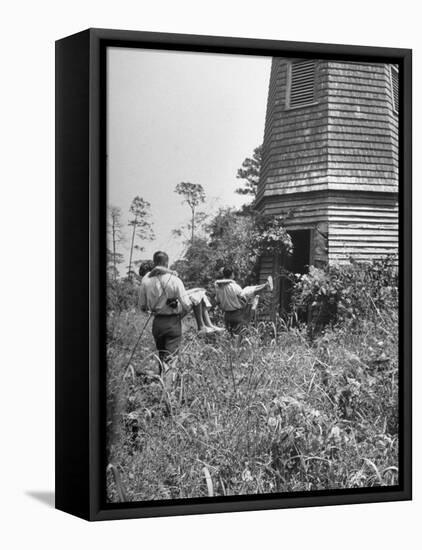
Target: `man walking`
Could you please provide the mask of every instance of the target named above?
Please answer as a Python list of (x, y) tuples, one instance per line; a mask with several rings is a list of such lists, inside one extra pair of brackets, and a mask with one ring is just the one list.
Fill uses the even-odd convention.
[(250, 320), (252, 313), (256, 308), (258, 304), (258, 295), (265, 291), (273, 292), (273, 281), (271, 276), (269, 276), (266, 283), (260, 285), (248, 286), (242, 289), (238, 283), (233, 279), (234, 269), (228, 266), (223, 269), (223, 274), (224, 278), (215, 281), (216, 300), (220, 307), (224, 312), (224, 317), (226, 326), (230, 333), (240, 334)]
[[(165, 363), (177, 355), (180, 346), (182, 335), (182, 319), (191, 308), (191, 303), (188, 297), (183, 283), (173, 271), (151, 277), (147, 276), (143, 277), (140, 289), (140, 306), (143, 311), (150, 311), (154, 316), (152, 332), (159, 355), (160, 360)], [(154, 266), (168, 267), (169, 257), (165, 252), (157, 251), (153, 257)]]

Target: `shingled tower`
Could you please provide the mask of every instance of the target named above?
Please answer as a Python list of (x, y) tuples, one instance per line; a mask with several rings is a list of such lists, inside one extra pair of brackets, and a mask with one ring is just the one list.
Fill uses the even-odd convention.
[[(268, 98), (261, 173), (256, 202), (259, 211), (270, 214), (287, 214), (286, 225), (293, 239), (294, 251), (290, 258), (264, 256), (261, 260), (261, 279), (270, 274), (277, 275), (283, 266), (296, 272), (303, 272), (308, 265), (321, 265), (325, 263), (345, 263), (352, 257), (359, 261), (375, 259), (398, 251), (398, 69), (391, 65), (324, 60), (273, 58)], [(283, 290), (281, 281), (280, 300), (283, 308)]]

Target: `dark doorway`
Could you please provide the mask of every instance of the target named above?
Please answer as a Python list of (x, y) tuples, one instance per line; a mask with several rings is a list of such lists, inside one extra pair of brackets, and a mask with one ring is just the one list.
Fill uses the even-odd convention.
[(280, 315), (284, 316), (288, 314), (290, 310), (292, 287), (293, 284), (286, 271), (296, 274), (302, 274), (308, 271), (310, 260), (311, 230), (299, 230), (295, 231), (289, 231), (293, 245), (293, 254), (287, 255), (283, 258), (281, 267), (279, 291)]

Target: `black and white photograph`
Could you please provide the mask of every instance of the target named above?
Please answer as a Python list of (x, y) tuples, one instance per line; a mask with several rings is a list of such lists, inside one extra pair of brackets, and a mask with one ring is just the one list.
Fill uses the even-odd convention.
[(312, 57), (273, 57), (109, 46), (106, 53), (106, 122), (107, 240), (106, 263), (106, 459), (104, 480), (107, 504), (305, 493), (399, 486), (399, 478), (399, 128), (399, 69), (398, 64)]
[(421, 145), (422, 38), (416, 2), (261, 1), (195, 0), (32, 2), (24, 0), (3, 6), (2, 109), (2, 367), (2, 548), (127, 550), (137, 547), (158, 550), (274, 549), (302, 550), (413, 549), (420, 536), (422, 478), (418, 471), (422, 450), (422, 405), (417, 389), (422, 383), (418, 337), (422, 299), (418, 245), (422, 238), (422, 196)]

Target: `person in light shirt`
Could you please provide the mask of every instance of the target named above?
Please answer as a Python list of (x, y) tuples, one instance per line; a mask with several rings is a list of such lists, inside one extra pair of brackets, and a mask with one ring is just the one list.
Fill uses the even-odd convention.
[(150, 271), (145, 272), (141, 264), (140, 275), (143, 276), (140, 289), (139, 296), (141, 309), (151, 312), (154, 316), (152, 332), (161, 361), (167, 362), (176, 355), (179, 349), (182, 336), (182, 319), (191, 309), (197, 322), (198, 334), (203, 335), (218, 332), (225, 330), (213, 325), (208, 314), (208, 309), (211, 305), (204, 289), (198, 288), (186, 290), (183, 283), (175, 271), (168, 269), (169, 258), (165, 252), (158, 251), (154, 254), (153, 267)]
[[(211, 321), (208, 310), (212, 307), (211, 303), (204, 288), (193, 288), (191, 289), (186, 289), (186, 293), (191, 305), (191, 310), (195, 318), (199, 335), (207, 335), (218, 332), (224, 332), (225, 329), (215, 326)], [(178, 277), (178, 272), (162, 266), (154, 266), (147, 274), (148, 277), (153, 277), (165, 274), (172, 274)]]
[(226, 327), (231, 333), (239, 334), (248, 322), (250, 320), (251, 314), (256, 308), (258, 303), (258, 295), (265, 291), (273, 292), (273, 284), (272, 277), (269, 276), (266, 283), (260, 285), (248, 286), (243, 288), (233, 279), (234, 271), (232, 267), (224, 267), (223, 272), (224, 278), (215, 281), (216, 300), (221, 309), (224, 311), (224, 316)]
[[(182, 319), (191, 308), (191, 304), (182, 281), (175, 275), (171, 273), (166, 273), (158, 276), (150, 277), (146, 274), (142, 280), (139, 292), (139, 302), (142, 310), (151, 312), (154, 316), (152, 332), (161, 362), (167, 362), (178, 353), (182, 336)], [(153, 257), (154, 266), (168, 267), (169, 257), (165, 252), (157, 251)]]

